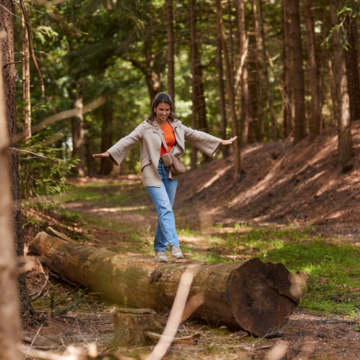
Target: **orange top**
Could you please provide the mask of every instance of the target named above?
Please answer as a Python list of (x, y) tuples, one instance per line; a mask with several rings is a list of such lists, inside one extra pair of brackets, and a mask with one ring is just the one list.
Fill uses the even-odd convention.
[[(176, 141), (174, 132), (172, 127), (169, 123), (168, 120), (165, 125), (160, 127), (164, 134), (164, 138), (166, 143), (168, 147), (168, 151), (170, 152)], [(161, 148), (160, 156), (161, 156), (167, 152), (162, 143)]]

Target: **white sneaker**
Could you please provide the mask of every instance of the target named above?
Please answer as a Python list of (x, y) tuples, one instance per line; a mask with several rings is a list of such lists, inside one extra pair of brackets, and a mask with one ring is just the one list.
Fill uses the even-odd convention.
[(181, 251), (179, 245), (175, 245), (171, 247), (171, 254), (172, 258), (177, 259), (185, 258), (184, 257), (184, 256)]
[(155, 261), (160, 262), (167, 262), (167, 257), (163, 251), (155, 251)]

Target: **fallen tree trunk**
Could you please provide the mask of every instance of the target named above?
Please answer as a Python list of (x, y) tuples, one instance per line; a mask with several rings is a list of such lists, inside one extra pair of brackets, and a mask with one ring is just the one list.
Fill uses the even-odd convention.
[(41, 261), (52, 270), (101, 294), (104, 298), (142, 308), (146, 307), (159, 311), (164, 311), (172, 306), (182, 273), (189, 267), (198, 267), (199, 269), (193, 281), (189, 297), (201, 293), (205, 295), (205, 301), (194, 313), (195, 317), (205, 319), (210, 323), (248, 331), (258, 336), (264, 336), (275, 332), (284, 326), (288, 317), (298, 304), (299, 292), (288, 270), (281, 264), (264, 263), (257, 258), (246, 261), (209, 265), (191, 261), (167, 263), (156, 263), (154, 260), (119, 254), (101, 248), (75, 243), (69, 239), (50, 236), (44, 232), (40, 232), (30, 245), (29, 250), (42, 256)]

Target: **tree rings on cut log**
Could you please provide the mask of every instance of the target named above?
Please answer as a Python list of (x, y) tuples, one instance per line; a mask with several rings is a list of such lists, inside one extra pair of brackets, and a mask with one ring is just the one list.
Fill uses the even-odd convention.
[(267, 336), (277, 333), (284, 325), (297, 304), (299, 299), (296, 295), (291, 293), (292, 286), (291, 281), (292, 278), (285, 266), (280, 263), (276, 264), (269, 263), (265, 264), (256, 258), (247, 262), (235, 271), (230, 282), (229, 288), (230, 292), (230, 300), (233, 305), (233, 309), (235, 318), (242, 328), (259, 336)]

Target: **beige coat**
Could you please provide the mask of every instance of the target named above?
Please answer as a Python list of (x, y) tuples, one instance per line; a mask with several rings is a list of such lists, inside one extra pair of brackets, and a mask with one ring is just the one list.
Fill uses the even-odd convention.
[[(140, 149), (141, 169), (143, 184), (147, 186), (161, 187), (161, 180), (157, 170), (160, 157), (161, 143), (162, 145), (161, 137), (164, 135), (156, 120), (153, 121), (145, 120), (133, 131), (127, 136), (120, 140), (108, 150), (111, 160), (115, 165), (119, 166), (132, 146), (138, 141), (140, 141)], [(173, 128), (176, 140), (176, 145), (172, 148), (171, 153), (179, 159), (184, 154), (185, 148), (185, 140), (208, 156), (212, 156), (220, 144), (221, 139), (215, 137), (206, 133), (189, 128), (182, 124), (180, 120), (174, 120), (169, 122)], [(168, 177), (174, 178), (171, 173)]]

